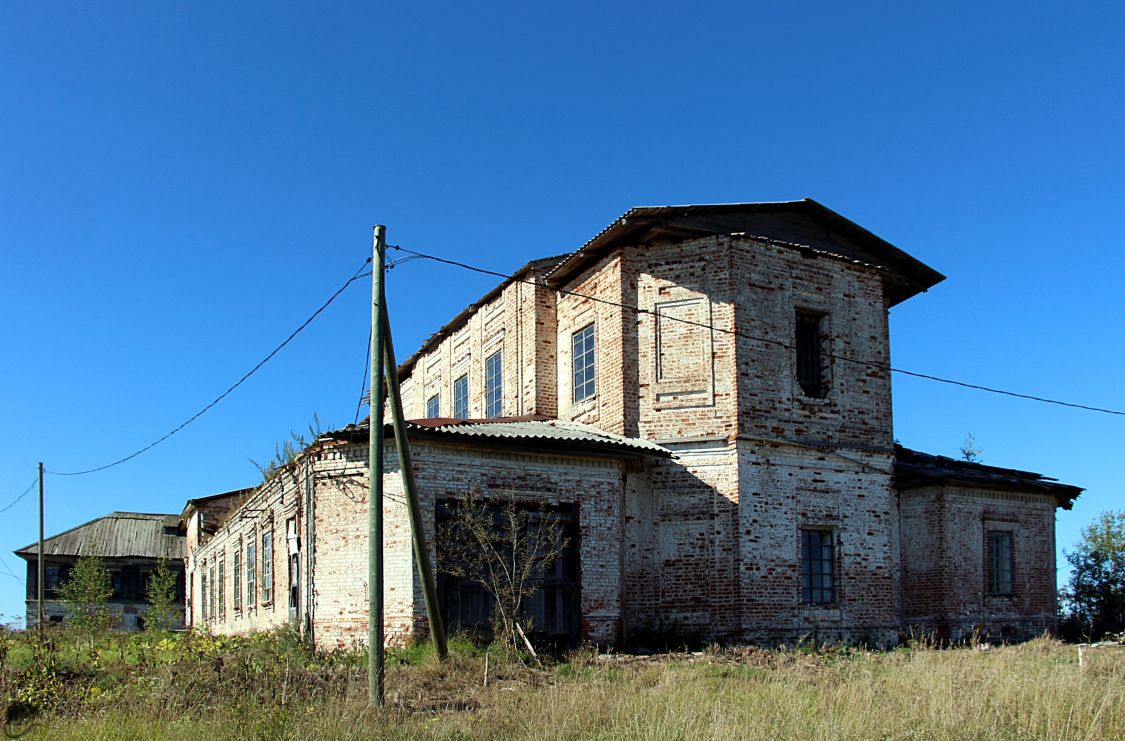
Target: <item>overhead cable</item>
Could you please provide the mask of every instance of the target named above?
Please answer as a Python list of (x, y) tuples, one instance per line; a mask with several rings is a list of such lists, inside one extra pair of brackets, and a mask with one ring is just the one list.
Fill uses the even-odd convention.
[(19, 495), (10, 503), (0, 510), (0, 513), (5, 512), (13, 507), (29, 493), (38, 481), (38, 476), (36, 476), (24, 491)]
[(356, 272), (314, 312), (283, 341), (238, 380), (213, 400), (181, 424), (166, 434), (131, 454), (107, 464), (85, 470), (65, 472), (55, 471), (47, 471), (50, 473), (63, 476), (73, 476), (94, 473), (122, 464), (146, 452), (176, 434), (219, 403), (253, 375), (276, 355), (344, 292), (352, 283), (361, 278), (362, 271), (373, 260), (369, 256)]

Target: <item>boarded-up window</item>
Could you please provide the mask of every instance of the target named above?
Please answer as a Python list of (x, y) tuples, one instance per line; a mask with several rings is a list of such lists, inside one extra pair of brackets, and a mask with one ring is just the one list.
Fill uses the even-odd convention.
[(656, 315), (655, 357), (656, 361), (655, 375), (656, 379), (655, 404), (660, 409), (703, 406), (713, 403), (713, 336), (709, 327), (712, 323), (710, 302), (703, 296), (655, 303), (654, 308)]

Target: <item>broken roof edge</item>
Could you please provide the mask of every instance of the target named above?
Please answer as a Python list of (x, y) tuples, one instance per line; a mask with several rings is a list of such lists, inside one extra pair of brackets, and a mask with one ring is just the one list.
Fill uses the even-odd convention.
[[(620, 436), (585, 424), (539, 415), (525, 415), (518, 417), (503, 417), (482, 419), (430, 418), (406, 420), (407, 432), (464, 444), (501, 445), (516, 445), (526, 450), (529, 444), (538, 444), (552, 450), (567, 449), (573, 452), (586, 453), (594, 451), (631, 455), (648, 455), (658, 457), (673, 457), (672, 452), (656, 443), (645, 439)], [(317, 443), (332, 441), (357, 442), (368, 439), (370, 423), (360, 423), (327, 433), (318, 438)], [(392, 424), (384, 424), (384, 437), (393, 435)]]
[(986, 465), (918, 451), (895, 444), (896, 459), (895, 466), (896, 488), (905, 489), (917, 488), (932, 483), (962, 483), (1011, 491), (1023, 491), (1034, 490), (1054, 496), (1059, 507), (1070, 511), (1074, 501), (1086, 489), (1073, 485), (1065, 484), (1036, 472)]
[[(603, 250), (612, 247), (632, 223), (711, 213), (743, 211), (752, 212), (772, 212), (788, 210), (803, 214), (878, 254), (885, 264), (878, 265), (910, 286), (911, 290), (900, 296), (892, 303), (898, 303), (912, 296), (926, 291), (944, 280), (946, 276), (865, 228), (811, 198), (799, 200), (659, 206), (640, 206), (631, 208), (614, 220), (578, 249), (569, 255), (547, 274), (547, 282), (554, 287), (563, 286), (597, 260)], [(793, 243), (794, 247), (812, 247)]]
[(481, 307), (490, 302), (503, 292), (509, 285), (522, 280), (528, 275), (538, 270), (543, 270), (542, 275), (547, 276), (553, 267), (568, 257), (571, 252), (533, 260), (526, 263), (513, 273), (505, 278), (476, 301), (472, 302), (423, 342), (421, 346), (404, 361), (398, 365), (397, 371), (401, 382), (423, 356), (463, 326)]
[(240, 496), (247, 496), (258, 489), (258, 485), (205, 496), (189, 499), (186, 502), (179, 516), (181, 524), (186, 524), (188, 516), (189, 509), (198, 508), (199, 505), (225, 498), (234, 498)]

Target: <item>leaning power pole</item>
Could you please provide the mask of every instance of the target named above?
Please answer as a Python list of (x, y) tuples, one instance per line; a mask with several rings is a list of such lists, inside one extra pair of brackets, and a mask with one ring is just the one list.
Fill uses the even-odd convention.
[(44, 547), (44, 463), (38, 462), (39, 512), (39, 528), (37, 570), (37, 626), (39, 637), (43, 639), (45, 618), (44, 606), (45, 574)]
[(385, 673), (384, 660), (383, 498), (383, 402), (384, 306), (385, 227), (377, 224), (373, 229), (371, 341), (369, 411), (368, 579), (369, 613), (368, 637), (369, 657), (369, 699), (372, 705), (380, 706), (384, 704)]
[(382, 323), (384, 333), (384, 355), (388, 392), (388, 399), (392, 415), (401, 476), (406, 497), (413, 544), (413, 550), (422, 586), (426, 612), (432, 639), (440, 660), (446, 660), (448, 653), (446, 635), (437, 602), (436, 586), (423, 526), (423, 518), (414, 477), (412, 459), (406, 429), (398, 379), (397, 368), (387, 308), (384, 300)]

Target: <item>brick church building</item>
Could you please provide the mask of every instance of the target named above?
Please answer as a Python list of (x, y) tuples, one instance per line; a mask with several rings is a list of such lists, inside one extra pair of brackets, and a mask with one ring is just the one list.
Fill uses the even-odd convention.
[[(911, 632), (957, 640), (975, 629), (997, 639), (1024, 639), (1055, 627), (1055, 508), (1068, 509), (1082, 490), (1036, 474), (929, 455), (895, 445), (892, 420), (888, 311), (938, 283), (944, 276), (812, 199), (796, 202), (633, 208), (572, 254), (530, 262), (440, 329), (399, 370), (431, 549), (442, 504), (472, 493), (552, 510), (568, 530), (568, 548), (527, 608), (544, 635), (618, 645), (665, 632), (719, 641), (792, 642), (803, 636), (889, 646)], [(263, 487), (188, 503), (189, 619), (216, 632), (237, 632), (295, 621), (322, 646), (360, 643), (366, 638), (366, 425), (326, 434)], [(392, 640), (426, 631), (393, 445), (388, 448), (385, 485), (387, 633)], [(471, 585), (444, 578), (440, 600), (449, 625), (468, 628), (487, 614)]]

